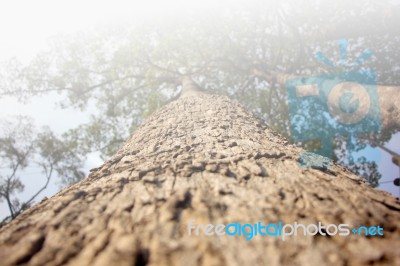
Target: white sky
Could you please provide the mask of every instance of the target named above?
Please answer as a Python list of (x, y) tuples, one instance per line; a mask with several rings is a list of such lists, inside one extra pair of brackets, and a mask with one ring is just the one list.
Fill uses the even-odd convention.
[[(94, 0), (15, 0), (0, 2), (0, 61), (5, 61), (14, 56), (23, 61), (28, 61), (38, 52), (46, 47), (49, 38), (60, 33), (71, 33), (93, 27), (123, 21), (140, 21), (155, 18), (177, 16), (198, 11), (211, 12), (226, 5), (245, 1), (198, 0), (194, 1), (186, 0), (168, 0), (160, 1), (152, 0), (144, 1), (112, 0), (114, 1)], [(32, 116), (38, 125), (48, 125), (57, 132), (61, 132), (85, 120), (76, 110), (54, 110), (55, 96), (34, 99), (30, 105), (21, 105), (17, 100), (9, 98), (0, 99), (0, 118), (12, 114), (23, 114)], [(31, 169), (32, 175), (23, 178), (27, 185), (25, 191), (20, 197), (27, 198), (33, 194), (44, 180), (40, 179), (40, 175)], [(390, 163), (390, 158), (383, 154), (381, 158), (389, 162), (379, 167), (391, 168), (390, 173), (397, 177), (397, 169)], [(59, 188), (53, 183), (48, 190), (40, 195), (37, 199), (54, 194)], [(89, 159), (87, 168), (98, 166), (101, 162), (94, 157)], [(9, 213), (4, 203), (0, 203), (0, 219)], [(384, 184), (382, 188), (397, 194), (397, 188), (390, 184)], [(391, 174), (381, 180), (387, 180)]]
[(97, 24), (103, 24), (113, 22), (120, 20), (139, 20), (182, 13), (186, 10), (194, 10), (210, 8), (216, 1), (205, 0), (201, 1), (182, 1), (178, 0), (170, 1), (136, 1), (116, 0), (112, 1), (96, 0), (67, 0), (16, 0), (12, 1), (2, 1), (0, 4), (0, 24), (1, 42), (0, 59), (4, 59), (12, 55), (18, 55), (19, 58), (29, 58), (33, 53), (46, 45), (46, 39), (51, 36), (59, 32), (69, 33), (91, 27)]
[(187, 13), (202, 11), (210, 11), (220, 8), (229, 3), (230, 5), (247, 1), (211, 0), (150, 0), (144, 1), (130, 0), (115, 0), (111, 1), (99, 0), (33, 0), (14, 0), (0, 2), (0, 21), (1, 45), (0, 58), (4, 58), (11, 54), (18, 54), (19, 57), (27, 57), (31, 56), (33, 50), (37, 50), (46, 44), (46, 38), (53, 35), (58, 32), (62, 32), (66, 33), (84, 29), (99, 24), (104, 24), (121, 20), (140, 20), (158, 17), (178, 16)]

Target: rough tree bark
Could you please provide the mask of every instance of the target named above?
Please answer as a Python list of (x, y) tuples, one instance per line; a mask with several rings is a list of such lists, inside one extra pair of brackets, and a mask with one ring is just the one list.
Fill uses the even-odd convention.
[[(336, 165), (329, 170), (307, 169), (300, 167), (296, 160), (302, 150), (292, 145), (268, 128), (239, 104), (225, 97), (205, 94), (197, 94), (181, 97), (153, 114), (115, 156), (98, 168), (93, 170), (87, 178), (29, 209), (0, 230), (0, 255), (2, 265), (258, 265), (360, 265), (364, 264), (389, 265), (400, 265), (400, 201), (388, 193), (371, 188), (358, 177)], [(254, 223), (258, 221), (292, 223), (296, 221), (306, 224), (319, 222), (339, 224), (346, 223), (352, 226), (369, 225), (379, 225), (384, 228), (384, 237), (346, 236), (296, 236), (284, 241), (276, 237), (257, 237), (247, 242), (244, 237), (222, 237), (188, 236), (187, 225), (192, 218), (197, 223), (229, 223), (233, 222)]]

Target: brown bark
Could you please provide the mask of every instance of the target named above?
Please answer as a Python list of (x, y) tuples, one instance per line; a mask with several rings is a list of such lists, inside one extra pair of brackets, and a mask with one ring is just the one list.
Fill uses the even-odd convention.
[[(194, 97), (183, 97), (169, 104), (152, 115), (115, 156), (98, 168), (93, 170), (89, 177), (29, 209), (0, 230), (0, 254), (2, 265), (232, 265), (361, 265), (365, 264), (386, 265), (400, 265), (400, 201), (389, 194), (369, 187), (358, 177), (336, 165), (329, 170), (305, 169), (298, 165), (296, 159), (302, 150), (292, 145), (270, 130), (240, 105), (224, 97), (199, 94)], [(296, 221), (306, 224), (313, 223), (335, 224), (346, 223), (352, 226), (369, 225), (379, 225), (384, 228), (384, 236), (372, 237), (354, 235), (346, 236), (293, 236), (284, 242), (279, 237), (259, 236), (248, 242), (244, 237), (187, 236), (187, 223), (194, 218), (197, 223), (230, 223), (235, 221), (253, 223), (258, 221), (292, 223)]]

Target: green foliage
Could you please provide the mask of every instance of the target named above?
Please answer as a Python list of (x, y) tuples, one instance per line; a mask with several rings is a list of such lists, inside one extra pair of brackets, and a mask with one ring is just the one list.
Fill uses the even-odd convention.
[[(0, 201), (6, 201), (10, 212), (10, 218), (14, 218), (33, 203), (36, 197), (46, 188), (50, 181), (55, 175), (59, 177), (63, 185), (67, 185), (80, 180), (85, 176), (81, 169), (85, 158), (76, 154), (77, 149), (76, 142), (59, 138), (47, 128), (38, 131), (34, 126), (32, 120), (25, 117), (18, 116), (8, 120), (1, 121), (0, 150)], [(38, 178), (37, 182), (43, 182), (43, 186), (25, 202), (18, 199), (18, 194), (24, 190), (24, 186), (21, 181), (20, 176), (29, 175), (25, 170), (40, 168), (44, 178)]]

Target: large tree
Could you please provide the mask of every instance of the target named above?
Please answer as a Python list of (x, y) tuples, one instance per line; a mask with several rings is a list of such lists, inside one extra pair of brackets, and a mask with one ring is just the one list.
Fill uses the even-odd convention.
[[(333, 159), (367, 180), (373, 186), (377, 186), (380, 177), (376, 162), (363, 159), (358, 162), (349, 160), (343, 147), (353, 146), (352, 151), (357, 152), (369, 145), (382, 145), (395, 133), (399, 131), (399, 110), (393, 97), (398, 89), (399, 62), (400, 54), (397, 48), (399, 43), (398, 12), (399, 6), (387, 1), (336, 1), (332, 3), (324, 1), (295, 1), (287, 0), (278, 2), (269, 1), (237, 8), (225, 7), (222, 13), (214, 10), (198, 15), (191, 11), (169, 20), (164, 17), (152, 19), (151, 23), (106, 27), (96, 31), (57, 39), (53, 48), (40, 54), (31, 62), (25, 65), (12, 60), (1, 72), (0, 96), (11, 95), (27, 101), (32, 97), (56, 92), (61, 95), (60, 106), (84, 111), (92, 110), (90, 120), (65, 133), (61, 139), (71, 144), (65, 152), (79, 154), (83, 157), (90, 152), (99, 152), (104, 159), (113, 155), (123, 142), (149, 114), (175, 97), (180, 87), (179, 75), (190, 74), (204, 89), (229, 95), (260, 115), (270, 127), (286, 137), (290, 137), (290, 117), (287, 104), (285, 77), (306, 77), (366, 69), (374, 69), (385, 96), (381, 110), (383, 126), (382, 132), (346, 143), (340, 138), (335, 139)], [(323, 54), (337, 65), (322, 63), (315, 58), (316, 51)], [(315, 149), (315, 142), (292, 141), (309, 149)], [(337, 39), (347, 38), (349, 45), (344, 50), (338, 46)], [(359, 60), (365, 49), (370, 49), (372, 56), (366, 60)], [(82, 175), (71, 175), (62, 177), (73, 182)], [(80, 174), (79, 163), (70, 167)]]
[[(228, 97), (204, 94), (186, 76), (183, 80), (184, 89), (179, 98), (153, 113), (113, 157), (95, 170), (85, 179), (27, 210), (0, 230), (0, 256), (4, 265), (260, 265), (400, 265), (400, 202), (388, 193), (371, 188), (359, 177), (340, 166), (334, 165), (328, 169), (303, 168), (298, 162), (298, 156), (304, 150), (290, 144), (242, 106)], [(348, 224), (350, 229), (362, 226), (382, 226), (384, 236), (368, 236), (353, 234), (346, 236), (328, 236), (325, 230), (314, 236), (292, 236), (284, 241), (277, 237), (257, 235), (249, 242), (244, 237), (216, 236), (211, 237), (188, 235), (188, 225), (193, 219), (195, 224), (238, 222), (242, 223), (273, 222), (313, 224)], [(314, 160), (324, 159), (316, 155)]]

